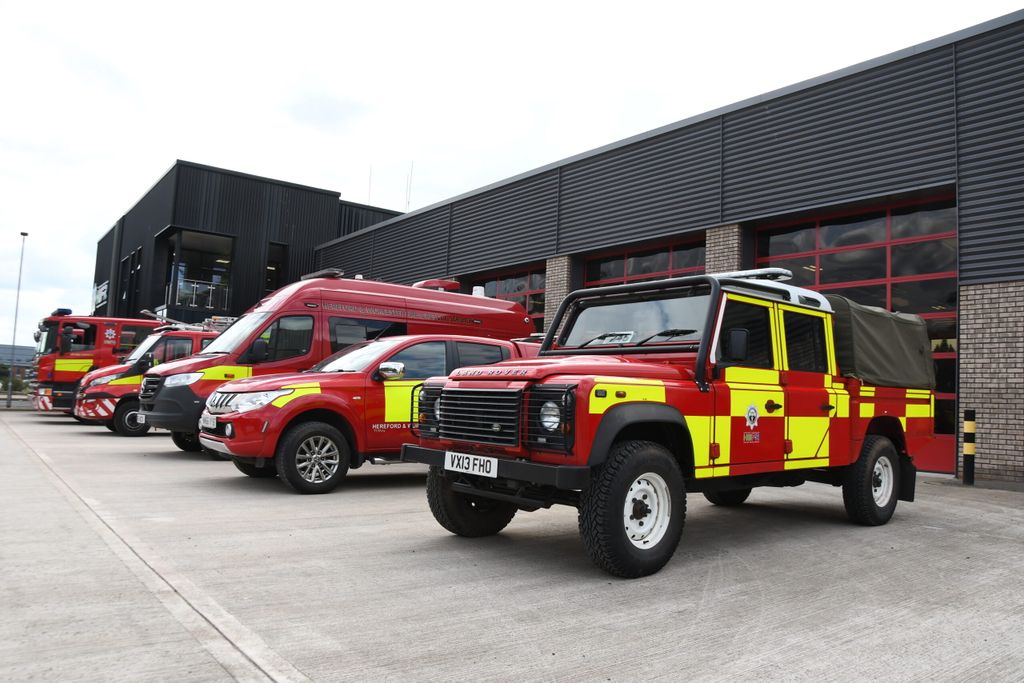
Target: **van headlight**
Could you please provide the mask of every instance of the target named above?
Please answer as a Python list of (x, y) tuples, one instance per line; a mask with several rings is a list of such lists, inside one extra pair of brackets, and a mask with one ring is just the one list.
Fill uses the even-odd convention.
[(96, 379), (89, 382), (88, 387), (91, 387), (106, 384), (110, 382), (116, 378), (116, 375), (107, 375), (107, 376)]
[(202, 373), (184, 373), (180, 374), (169, 375), (165, 378), (163, 386), (165, 387), (184, 386), (193, 384), (202, 377)]
[(232, 411), (241, 413), (251, 411), (262, 407), (270, 403), (279, 398), (293, 393), (293, 389), (281, 389), (279, 390), (238, 394), (236, 398), (230, 402), (230, 407)]
[(542, 404), (539, 413), (539, 421), (541, 426), (546, 430), (550, 432), (554, 432), (559, 428), (561, 419), (561, 410), (559, 405), (552, 401), (547, 401)]

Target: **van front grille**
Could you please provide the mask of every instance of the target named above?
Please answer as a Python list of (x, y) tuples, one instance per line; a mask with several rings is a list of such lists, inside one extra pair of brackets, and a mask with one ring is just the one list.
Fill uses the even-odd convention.
[(139, 395), (141, 400), (149, 400), (153, 398), (157, 392), (161, 384), (162, 378), (158, 376), (145, 376), (142, 383)]

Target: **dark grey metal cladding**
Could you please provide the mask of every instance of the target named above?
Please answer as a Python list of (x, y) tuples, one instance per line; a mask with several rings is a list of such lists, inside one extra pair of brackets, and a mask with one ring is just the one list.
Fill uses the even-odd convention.
[(360, 274), (367, 278), (373, 277), (372, 263), (374, 238), (376, 231), (367, 231), (347, 239), (334, 241), (318, 250), (317, 269), (330, 268), (340, 268), (348, 278)]
[(555, 237), (558, 195), (558, 171), (550, 171), (466, 200), (454, 202), (452, 210), (449, 271), (455, 273), (509, 266), (547, 257), (555, 251)]
[(589, 249), (679, 233), (689, 229), (701, 229), (717, 223), (719, 218), (719, 132), (717, 119), (678, 130), (566, 166), (562, 169), (559, 214), (558, 250), (562, 252)]
[[(149, 306), (148, 302), (163, 300), (162, 282), (158, 283), (147, 274), (163, 272), (166, 255), (165, 250), (158, 253), (151, 238), (172, 223), (174, 219), (174, 202), (177, 167), (173, 167), (122, 217), (119, 241), (115, 246), (118, 263), (113, 264), (111, 286), (117, 278), (117, 284), (109, 293), (112, 301), (120, 297), (120, 261), (141, 246), (142, 277), (138, 280), (138, 303), (142, 306)], [(137, 316), (138, 310), (118, 311), (119, 315)]]
[(725, 115), (723, 133), (723, 220), (729, 222), (781, 213), (807, 207), (827, 205), (905, 189), (952, 183), (955, 177), (955, 136), (952, 45), (866, 71)]
[(341, 202), (340, 207), (337, 237), (344, 236), (399, 215), (401, 212), (389, 211), (362, 205)]
[(963, 42), (957, 46), (957, 102), (960, 182), (958, 188), (960, 267), (960, 284), (1012, 280), (1024, 277), (1024, 24), (1019, 23)]
[(444, 276), (446, 272), (449, 218), (449, 208), (443, 208), (417, 215), (409, 220), (375, 230), (372, 277), (389, 282), (409, 284), (417, 280)]

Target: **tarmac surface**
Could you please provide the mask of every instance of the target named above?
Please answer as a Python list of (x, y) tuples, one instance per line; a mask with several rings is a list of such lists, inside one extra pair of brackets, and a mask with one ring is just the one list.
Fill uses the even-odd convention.
[(496, 538), (455, 538), (435, 523), (426, 506), (423, 469), (409, 465), (362, 467), (333, 494), (301, 497), (274, 480), (248, 479), (227, 462), (178, 451), (165, 434), (126, 439), (61, 416), (0, 410), (0, 459), (4, 480), (0, 507), (0, 680), (91, 680), (721, 680), (1024, 680), (1024, 492), (964, 488), (949, 478), (922, 476), (915, 504), (900, 503), (892, 523), (874, 529), (847, 523), (838, 489), (812, 484), (794, 489), (758, 489), (742, 508), (717, 508), (692, 494), (682, 544), (670, 564), (655, 576), (632, 581), (611, 578), (591, 565), (578, 538), (575, 509), (563, 508), (521, 514)]

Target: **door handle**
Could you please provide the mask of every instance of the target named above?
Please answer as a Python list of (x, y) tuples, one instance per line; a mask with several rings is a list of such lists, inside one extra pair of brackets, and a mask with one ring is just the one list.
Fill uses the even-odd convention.
[(835, 406), (834, 406), (830, 404), (822, 404), (820, 407), (822, 411), (826, 412), (830, 412), (835, 409)]
[(772, 413), (779, 409), (783, 407), (782, 404), (777, 403), (770, 399), (765, 403), (765, 408), (767, 412)]

